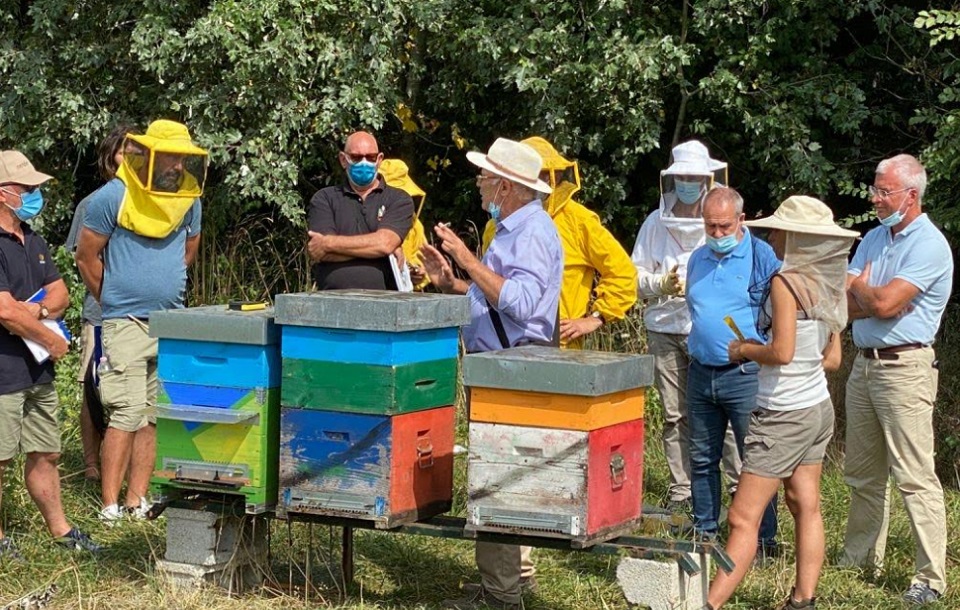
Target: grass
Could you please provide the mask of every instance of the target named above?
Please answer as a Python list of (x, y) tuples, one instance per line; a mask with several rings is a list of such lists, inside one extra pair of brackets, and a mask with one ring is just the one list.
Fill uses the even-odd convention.
[[(271, 525), (272, 553), (265, 571), (273, 585), (234, 598), (215, 588), (186, 593), (170, 591), (154, 574), (155, 560), (164, 556), (164, 522), (129, 524), (108, 531), (97, 523), (98, 489), (83, 480), (77, 418), (79, 386), (72, 381), (70, 360), (63, 363), (58, 385), (62, 402), (64, 453), (61, 465), (64, 501), (69, 519), (111, 548), (103, 558), (93, 559), (54, 549), (37, 512), (23, 487), (19, 461), (5, 473), (0, 517), (5, 532), (16, 539), (28, 561), (22, 564), (0, 563), (0, 608), (28, 593), (56, 583), (59, 589), (50, 608), (129, 610), (145, 608), (232, 610), (331, 608), (353, 609), (434, 609), (445, 598), (457, 596), (459, 584), (476, 580), (472, 542), (363, 531), (356, 532), (356, 585), (345, 588), (339, 578), (339, 529), (274, 521)], [(841, 550), (849, 497), (841, 475), (842, 447), (835, 445), (826, 466), (822, 494), (828, 543), (828, 562), (820, 582), (820, 609), (902, 609), (899, 594), (908, 587), (914, 563), (911, 530), (898, 495), (894, 501), (885, 571), (870, 580), (853, 570), (835, 566)], [(525, 601), (530, 610), (627, 609), (615, 579), (618, 557), (540, 550), (536, 554), (541, 592)], [(786, 558), (750, 573), (727, 608), (754, 610), (776, 607), (786, 596), (793, 581), (791, 553)], [(668, 485), (665, 463), (660, 444), (660, 412), (654, 395), (647, 406), (645, 502), (655, 504), (664, 501)], [(936, 608), (960, 608), (960, 494), (953, 488), (947, 490), (949, 592)], [(643, 348), (635, 319), (611, 330), (602, 340), (634, 351)], [(464, 462), (458, 457), (454, 513), (464, 514)], [(781, 502), (781, 537), (792, 551), (793, 523)], [(312, 555), (309, 598), (304, 596), (307, 547)], [(457, 434), (463, 439), (466, 427), (461, 421)]]

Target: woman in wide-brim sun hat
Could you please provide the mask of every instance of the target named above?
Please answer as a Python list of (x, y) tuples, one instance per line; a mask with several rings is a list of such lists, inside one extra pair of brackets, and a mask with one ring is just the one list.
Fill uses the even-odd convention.
[(715, 610), (727, 601), (751, 565), (756, 551), (757, 532), (764, 508), (784, 483), (786, 501), (794, 517), (797, 554), (795, 584), (782, 609), (815, 609), (815, 592), (824, 557), (824, 532), (820, 507), (820, 477), (825, 449), (833, 434), (834, 418), (825, 372), (839, 367), (841, 355), (839, 333), (847, 323), (846, 281), (847, 257), (857, 233), (835, 225), (830, 207), (812, 197), (794, 196), (784, 200), (772, 216), (744, 223), (752, 228), (769, 229), (768, 240), (784, 264), (772, 279), (761, 306), (760, 329), (769, 341), (765, 344), (731, 340), (728, 349), (731, 362), (751, 360), (759, 364), (757, 403), (745, 441), (742, 474), (729, 516), (730, 532), (726, 550), (737, 567), (729, 574), (720, 571), (711, 586), (706, 608)]

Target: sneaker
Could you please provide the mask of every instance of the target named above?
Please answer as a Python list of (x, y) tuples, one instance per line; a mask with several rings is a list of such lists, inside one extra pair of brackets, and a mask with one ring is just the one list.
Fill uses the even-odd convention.
[(124, 513), (118, 504), (111, 504), (102, 509), (99, 514), (99, 520), (108, 527), (113, 527), (120, 523), (124, 516)]
[(78, 551), (85, 551), (95, 555), (103, 550), (102, 546), (96, 543), (85, 534), (74, 527), (64, 535), (55, 539), (55, 542), (66, 549)]
[(126, 506), (122, 509), (124, 514), (125, 514), (136, 520), (146, 520), (151, 507), (151, 505), (145, 498), (141, 497), (138, 505), (134, 506)]
[(441, 607), (450, 610), (485, 610), (491, 608), (497, 610), (522, 610), (522, 605), (505, 602), (495, 597), (484, 589), (481, 584), (473, 591), (458, 599), (444, 600)]
[(22, 562), (23, 558), (15, 544), (10, 538), (5, 537), (0, 539), (0, 561), (5, 561)]
[(778, 607), (778, 610), (815, 610), (816, 597), (804, 600), (795, 600), (794, 598), (795, 588), (791, 588), (791, 592), (786, 601)]
[(927, 585), (922, 583), (913, 583), (902, 597), (905, 602), (917, 605), (924, 605), (937, 602), (941, 596), (941, 593), (931, 588)]

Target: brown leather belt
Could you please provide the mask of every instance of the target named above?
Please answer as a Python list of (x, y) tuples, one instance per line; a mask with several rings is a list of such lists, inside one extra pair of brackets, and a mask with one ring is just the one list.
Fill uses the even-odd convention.
[(902, 345), (880, 348), (862, 348), (859, 350), (864, 358), (876, 360), (898, 360), (900, 352), (910, 351), (927, 347), (928, 346), (920, 343), (911, 343)]

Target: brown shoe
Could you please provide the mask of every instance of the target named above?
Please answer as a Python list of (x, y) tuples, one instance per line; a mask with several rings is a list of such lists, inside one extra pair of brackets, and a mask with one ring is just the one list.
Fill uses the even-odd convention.
[[(522, 610), (522, 604), (513, 604), (500, 600), (488, 592), (481, 585), (464, 596), (460, 598), (448, 600), (444, 600), (441, 605), (444, 608), (451, 610), (486, 610), (490, 609), (501, 610)], [(467, 586), (463, 589), (467, 591)]]
[[(521, 590), (521, 594), (535, 594), (539, 591), (539, 586), (535, 575), (527, 577), (521, 577), (519, 585)], [(479, 591), (483, 586), (479, 583), (464, 583), (462, 586), (462, 591), (466, 594), (474, 594)]]
[(778, 607), (778, 610), (815, 610), (816, 604), (816, 597), (804, 600), (795, 600), (794, 597), (795, 590), (793, 587), (790, 594), (787, 599), (782, 605)]

